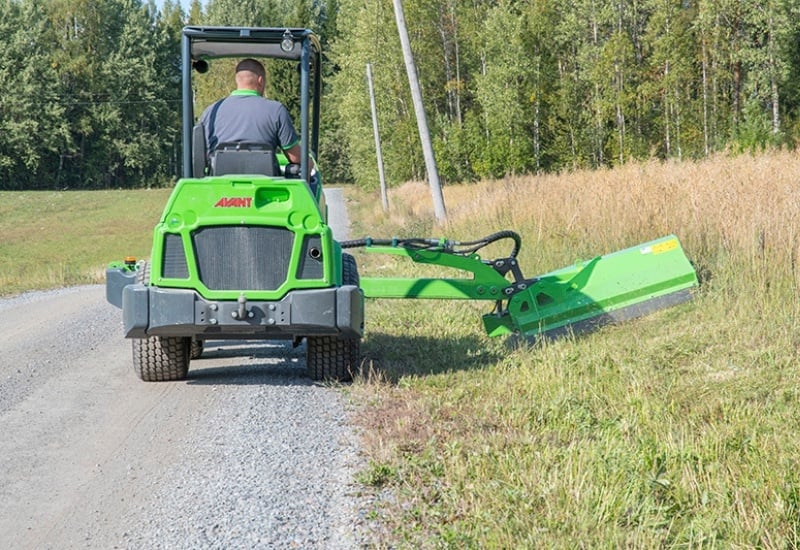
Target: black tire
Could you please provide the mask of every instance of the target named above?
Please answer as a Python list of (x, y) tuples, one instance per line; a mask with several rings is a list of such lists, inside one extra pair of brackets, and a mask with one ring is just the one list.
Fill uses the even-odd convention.
[[(308, 336), (307, 341), (307, 372), (309, 377), (314, 380), (323, 380), (343, 382), (351, 381), (359, 366), (360, 354), (360, 338), (341, 338), (337, 336)], [(356, 261), (352, 255), (343, 253), (342, 257), (344, 285), (359, 285), (359, 278)]]
[(360, 340), (355, 338), (340, 338), (336, 336), (308, 336), (307, 341), (307, 374), (313, 380), (319, 380), (343, 382), (350, 382), (358, 367), (360, 348)]
[(147, 338), (133, 340), (133, 362), (134, 370), (140, 379), (147, 382), (183, 380), (187, 377), (190, 358), (191, 337), (165, 337), (155, 336)]
[(356, 260), (351, 254), (343, 253), (342, 256), (342, 262), (343, 278), (342, 276), (343, 285), (350, 285), (359, 286), (360, 282), (360, 278), (358, 272)]
[(201, 357), (204, 349), (204, 341), (200, 340), (192, 339), (191, 343), (190, 360), (198, 359)]
[[(133, 366), (135, 372), (140, 379), (147, 382), (158, 381), (173, 381), (185, 379), (188, 373), (192, 339), (188, 337), (167, 337), (156, 336), (140, 339), (133, 339), (132, 344)], [(138, 270), (136, 279), (137, 283), (143, 283), (149, 281), (149, 264), (145, 262)]]

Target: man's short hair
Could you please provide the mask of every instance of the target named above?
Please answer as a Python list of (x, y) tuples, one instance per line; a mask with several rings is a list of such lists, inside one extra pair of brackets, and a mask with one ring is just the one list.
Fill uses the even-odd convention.
[(237, 64), (235, 72), (237, 73), (241, 71), (248, 71), (265, 78), (265, 70), (262, 64), (258, 61), (252, 58), (248, 58), (241, 61)]

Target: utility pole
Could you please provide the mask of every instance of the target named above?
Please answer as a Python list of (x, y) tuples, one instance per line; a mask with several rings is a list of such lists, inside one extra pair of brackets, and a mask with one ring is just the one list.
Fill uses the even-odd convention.
[(383, 211), (387, 212), (389, 207), (388, 202), (384, 168), (380, 138), (376, 104), (373, 83), (371, 64), (366, 63), (366, 70), (370, 99), (373, 124), (374, 137), (375, 141), (380, 183)]
[(416, 69), (412, 53), (401, 0), (393, 0), (396, 20), (413, 100), (426, 168), (433, 199), (435, 217), (439, 223), (445, 223), (447, 219), (446, 211), (430, 136)]

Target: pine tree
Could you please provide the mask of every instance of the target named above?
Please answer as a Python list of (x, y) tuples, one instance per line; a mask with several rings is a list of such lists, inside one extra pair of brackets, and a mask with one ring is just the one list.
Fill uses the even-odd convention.
[[(60, 178), (60, 159), (72, 149), (63, 99), (58, 93), (58, 80), (50, 61), (50, 44), (54, 33), (38, 2), (0, 2), (0, 30), (5, 38), (0, 45), (0, 128), (3, 138), (0, 142), (0, 189), (45, 188), (52, 185), (63, 186), (66, 182)], [(49, 175), (55, 174), (55, 182)]]

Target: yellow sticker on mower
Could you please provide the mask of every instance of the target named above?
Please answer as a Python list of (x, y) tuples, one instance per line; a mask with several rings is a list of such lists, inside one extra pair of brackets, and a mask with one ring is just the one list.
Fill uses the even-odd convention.
[(675, 249), (679, 246), (677, 239), (670, 239), (660, 243), (645, 247), (641, 249), (641, 254), (652, 254), (656, 255), (668, 252)]

